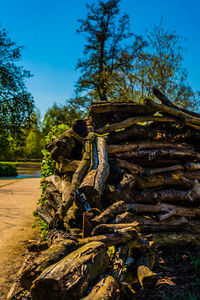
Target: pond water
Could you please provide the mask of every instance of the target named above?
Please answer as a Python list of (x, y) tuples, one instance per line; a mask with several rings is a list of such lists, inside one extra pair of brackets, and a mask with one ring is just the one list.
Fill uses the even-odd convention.
[(41, 177), (40, 168), (41, 167), (33, 167), (35, 168), (27, 167), (17, 167), (18, 175), (19, 176), (7, 177), (0, 177), (0, 179), (15, 179), (32, 178), (39, 178)]

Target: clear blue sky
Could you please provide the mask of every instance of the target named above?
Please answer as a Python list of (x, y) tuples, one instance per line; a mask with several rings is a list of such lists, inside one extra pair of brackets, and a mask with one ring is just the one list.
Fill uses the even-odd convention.
[[(34, 97), (36, 105), (40, 110), (43, 116), (47, 109), (55, 102), (64, 104), (65, 100), (72, 96), (74, 84), (78, 78), (79, 74), (75, 69), (77, 59), (81, 57), (85, 39), (81, 35), (76, 35), (75, 31), (78, 26), (77, 19), (86, 17), (86, 0), (24, 0), (0, 0), (0, 22), (7, 31), (12, 40), (17, 42), (18, 45), (24, 45), (25, 49), (23, 52), (21, 63), (25, 68), (31, 71), (34, 76), (27, 81), (27, 87)], [(151, 30), (154, 25), (158, 25), (162, 16), (164, 17), (164, 23), (169, 30), (175, 30), (177, 34), (188, 39), (183, 45), (187, 50), (184, 55), (185, 59), (184, 64), (189, 73), (189, 83), (194, 90), (200, 89), (200, 77), (199, 73), (200, 67), (200, 0), (170, 0), (166, 1), (156, 0), (121, 0), (121, 12), (127, 12), (130, 17), (132, 30), (136, 33), (144, 33), (145, 29)]]

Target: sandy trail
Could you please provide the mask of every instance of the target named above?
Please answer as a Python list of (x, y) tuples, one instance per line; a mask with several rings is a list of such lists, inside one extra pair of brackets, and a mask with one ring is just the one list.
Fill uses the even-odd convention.
[(7, 292), (14, 281), (17, 272), (24, 260), (25, 250), (27, 244), (27, 240), (33, 239), (37, 232), (31, 228), (34, 221), (32, 214), (33, 210), (35, 210), (37, 201), (39, 199), (41, 192), (39, 188), (40, 182), (40, 178), (30, 178), (32, 179), (10, 180), (0, 180), (0, 299), (6, 299)]

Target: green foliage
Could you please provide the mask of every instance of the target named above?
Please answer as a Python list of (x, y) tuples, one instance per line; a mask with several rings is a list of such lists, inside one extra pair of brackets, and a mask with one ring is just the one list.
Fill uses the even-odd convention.
[(17, 170), (15, 166), (12, 164), (6, 163), (8, 164), (2, 163), (0, 163), (0, 177), (7, 176), (17, 176), (18, 174), (17, 175)]
[(3, 132), (4, 138), (9, 136), (7, 135), (20, 135), (21, 127), (27, 126), (34, 108), (34, 103), (33, 98), (29, 92), (27, 92), (25, 85), (25, 80), (31, 76), (30, 72), (25, 70), (20, 66), (16, 64), (21, 56), (21, 51), (23, 47), (18, 47), (8, 36), (6, 31), (0, 25), (0, 121), (1, 135)]
[(60, 125), (65, 124), (71, 127), (75, 119), (81, 118), (83, 116), (83, 112), (80, 108), (80, 103), (78, 103), (74, 98), (67, 101), (66, 100), (66, 105), (59, 105), (55, 103), (54, 103), (52, 107), (48, 109), (44, 117), (43, 124), (43, 133), (47, 135), (53, 127)]
[(77, 69), (81, 70), (81, 75), (77, 83), (77, 92), (86, 92), (87, 96), (97, 100), (107, 100), (111, 97), (113, 89), (113, 76), (119, 72), (122, 66), (126, 66), (129, 67), (132, 61), (138, 54), (143, 46), (140, 42), (141, 40), (136, 37), (131, 45), (127, 46), (124, 42), (133, 36), (129, 29), (129, 18), (127, 14), (125, 14), (120, 18), (118, 18), (119, 12), (119, 4), (120, 0), (112, 0), (102, 1), (98, 0), (97, 2), (90, 4), (92, 5), (87, 4), (88, 13), (85, 19), (78, 20), (80, 26), (76, 33), (83, 33), (87, 41), (84, 47), (84, 57), (77, 62)]
[(47, 236), (47, 231), (48, 227), (47, 223), (42, 220), (41, 220), (36, 211), (35, 212), (34, 210), (33, 215), (35, 219), (35, 221), (33, 225), (32, 224), (32, 228), (36, 228), (38, 225), (38, 230), (40, 231), (42, 239), (45, 240), (46, 240)]
[[(51, 154), (45, 149), (42, 150), (43, 158), (41, 168), (41, 175), (42, 179), (44, 179), (49, 176), (53, 174), (54, 174), (55, 168), (55, 163), (53, 159), (51, 158)], [(50, 143), (52, 141), (69, 129), (69, 127), (68, 126), (64, 124), (60, 124), (60, 125), (52, 127), (52, 128), (48, 134), (45, 139), (46, 144)], [(39, 229), (41, 233), (41, 237), (45, 239), (47, 234), (48, 225), (42, 220), (41, 220), (36, 211), (34, 211), (33, 214), (35, 218), (35, 222), (32, 227), (36, 227), (38, 224), (38, 229)], [(46, 185), (47, 184), (42, 181), (41, 182), (41, 190), (42, 190), (40, 199), (38, 201), (37, 205), (42, 205), (48, 201), (46, 198)]]

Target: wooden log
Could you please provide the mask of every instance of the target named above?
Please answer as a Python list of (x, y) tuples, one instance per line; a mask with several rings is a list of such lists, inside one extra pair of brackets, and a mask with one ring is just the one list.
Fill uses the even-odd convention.
[(82, 144), (84, 140), (71, 129), (69, 130), (47, 145), (45, 147), (51, 154), (51, 155), (54, 160), (59, 162), (59, 157), (62, 156), (66, 158), (69, 158), (74, 157), (75, 159), (80, 157), (82, 148)]
[(171, 189), (168, 189), (164, 190), (160, 190), (156, 191), (150, 190), (145, 190), (143, 191), (139, 194), (135, 194), (132, 200), (136, 203), (140, 203), (155, 204), (159, 202), (163, 202), (175, 204), (184, 204), (188, 206), (191, 206), (195, 201), (197, 197), (193, 190), (181, 190)]
[[(132, 102), (125, 102), (121, 101), (123, 102), (97, 102), (91, 103), (91, 104), (88, 111), (88, 115), (101, 114), (119, 112), (128, 112), (132, 114), (138, 115), (142, 114), (146, 114), (146, 109), (145, 105), (140, 104)], [(156, 111), (153, 109), (149, 111), (150, 114), (154, 114)]]
[(159, 148), (161, 149), (144, 150), (134, 151), (130, 151), (119, 153), (112, 154), (112, 156), (122, 159), (133, 158), (145, 159), (149, 161), (152, 161), (161, 159), (166, 158), (170, 159), (187, 160), (191, 160), (195, 159), (199, 160), (200, 159), (200, 155), (197, 153), (193, 151), (187, 150), (183, 150), (167, 149)]
[(155, 87), (154, 86), (152, 90), (154, 95), (165, 105), (175, 109), (179, 111), (181, 111), (187, 114), (195, 117), (200, 118), (200, 114), (192, 111), (190, 111), (184, 108), (180, 107), (179, 107), (175, 105), (163, 94)]
[(190, 138), (199, 140), (200, 136), (199, 132), (196, 130), (192, 130), (192, 129), (185, 126), (179, 127), (172, 126), (170, 123), (158, 123), (156, 124), (154, 123), (149, 125), (144, 126), (140, 125), (134, 125), (125, 129), (121, 131), (113, 132), (109, 134), (107, 141), (108, 144), (116, 144), (123, 143), (126, 141), (132, 141), (136, 139), (140, 139), (143, 140), (145, 136), (146, 138), (147, 139), (152, 141), (172, 142), (185, 141), (185, 140)]
[(117, 224), (100, 224), (95, 227), (92, 232), (92, 236), (99, 235), (107, 233), (112, 233), (117, 229), (125, 228), (130, 227), (134, 229), (135, 231), (135, 238), (138, 238), (138, 227), (136, 227), (140, 224), (137, 222), (131, 222), (133, 223)]
[(159, 278), (157, 274), (151, 271), (147, 266), (142, 265), (137, 268), (137, 273), (138, 279), (143, 289), (153, 288), (155, 286)]
[(128, 211), (135, 211), (135, 204), (133, 203), (126, 203), (123, 201), (119, 201), (110, 206), (105, 210), (98, 216), (93, 219), (94, 223), (99, 224), (105, 224), (109, 222), (109, 220), (113, 219), (115, 216), (121, 212)]
[(193, 245), (195, 246), (199, 246), (200, 240), (200, 235), (199, 233), (191, 232), (190, 233), (184, 232), (162, 232), (158, 233), (152, 233), (151, 235), (151, 239), (154, 244), (154, 247), (157, 248), (172, 248), (189, 246)]
[(149, 248), (150, 246), (148, 242), (149, 241), (144, 240), (141, 238), (139, 233), (138, 232), (139, 238), (137, 239), (135, 239), (135, 228), (131, 227), (123, 227), (125, 228), (116, 229), (114, 233), (99, 235), (82, 239), (78, 239), (79, 245), (84, 245), (84, 244), (96, 241), (104, 243), (105, 247), (111, 247), (109, 246), (117, 245), (123, 243), (127, 243), (128, 241), (132, 241), (133, 247), (138, 248)]
[(134, 174), (136, 172), (142, 174), (146, 171), (143, 168), (136, 164), (133, 164), (125, 160), (123, 160), (117, 159), (116, 162), (119, 167), (122, 168), (132, 171), (133, 171)]
[(187, 125), (189, 126), (194, 125), (198, 126), (195, 128), (199, 128), (200, 130), (200, 118), (195, 117), (187, 114), (186, 113), (179, 110), (177, 110), (171, 107), (167, 106), (163, 104), (159, 104), (149, 99), (145, 99), (145, 104), (150, 107), (153, 108), (157, 109), (157, 111), (164, 112), (170, 115), (179, 119)]
[(121, 130), (132, 126), (139, 123), (148, 122), (170, 122), (176, 123), (180, 122), (175, 118), (171, 117), (155, 116), (144, 116), (142, 117), (137, 117), (129, 118), (121, 122), (112, 124), (108, 126), (103, 127), (96, 130), (97, 133), (99, 134), (103, 134), (112, 132), (117, 130)]
[(108, 267), (109, 263), (109, 259), (106, 248), (105, 248), (103, 243), (93, 242), (86, 245), (71, 253), (65, 257), (60, 261), (44, 270), (42, 274), (33, 282), (31, 289), (31, 295), (33, 300), (40, 300), (71, 299), (80, 299), (90, 286), (94, 283), (98, 276), (104, 273)]
[(32, 283), (46, 268), (62, 259), (63, 258), (68, 254), (73, 251), (78, 247), (78, 243), (74, 240), (66, 240), (61, 242), (60, 242), (53, 245), (49, 248), (41, 253), (35, 260), (28, 264), (26, 268), (23, 271), (20, 278), (20, 283), (23, 288), (27, 290), (30, 290)]
[(189, 227), (188, 226), (188, 219), (184, 217), (173, 217), (169, 220), (165, 220), (161, 222), (158, 222), (150, 218), (147, 218), (138, 216), (134, 219), (139, 222), (139, 227), (141, 228), (141, 232), (162, 232), (181, 231), (188, 231)]
[(148, 175), (152, 175), (161, 173), (172, 172), (180, 170), (182, 170), (185, 168), (181, 165), (173, 165), (175, 166), (171, 166), (160, 168), (150, 169), (146, 170), (146, 172)]
[(53, 221), (55, 214), (55, 210), (52, 214), (52, 209), (49, 209), (48, 205), (46, 203), (42, 205), (37, 207), (36, 210), (37, 215), (45, 222), (49, 225)]
[(58, 212), (58, 216), (59, 218), (63, 218), (74, 200), (76, 196), (76, 191), (78, 188), (88, 169), (90, 164), (91, 154), (91, 145), (96, 135), (92, 132), (90, 132), (85, 143), (85, 153), (84, 151), (83, 157), (78, 167), (73, 175), (72, 180), (70, 187), (70, 189), (65, 192), (63, 192), (63, 200), (61, 209)]
[(196, 171), (200, 170), (200, 163), (191, 162), (187, 162), (185, 165), (185, 169), (188, 171)]
[(80, 162), (81, 161), (74, 160), (70, 160), (65, 158), (61, 156), (58, 159), (59, 162), (56, 162), (56, 169), (57, 169), (59, 173), (66, 173), (70, 172), (74, 173), (78, 167), (78, 166)]
[(119, 285), (117, 281), (111, 276), (110, 275), (106, 275), (93, 287), (91, 291), (86, 297), (80, 299), (85, 300), (114, 300), (119, 297), (120, 293)]
[(134, 222), (135, 218), (135, 215), (129, 212), (124, 212), (124, 213), (117, 215), (113, 222), (114, 223), (118, 224), (123, 223), (130, 223)]
[(85, 195), (89, 202), (91, 207), (96, 207), (102, 209), (101, 202), (100, 204), (100, 199), (104, 189), (105, 183), (108, 177), (109, 173), (109, 167), (107, 155), (107, 149), (106, 142), (105, 138), (101, 137), (96, 137), (96, 144), (97, 148), (94, 148), (93, 151), (94, 160), (93, 164), (93, 168), (86, 176), (80, 186), (79, 189), (80, 192), (85, 194)]
[(120, 144), (116, 145), (117, 144), (112, 144), (108, 145), (108, 154), (130, 151), (135, 150), (149, 149), (168, 148), (183, 150), (195, 150), (193, 146), (191, 145), (178, 144), (174, 143), (159, 142), (151, 141), (152, 142), (138, 141), (140, 142), (128, 143), (124, 144)]
[(185, 176), (187, 176), (184, 172), (178, 171), (180, 172), (175, 172), (168, 174), (163, 174), (147, 176), (139, 177), (139, 175), (136, 179), (136, 186), (141, 189), (152, 188), (150, 187), (167, 186), (181, 187), (184, 189), (190, 189), (193, 187), (194, 183), (192, 179), (189, 179)]

